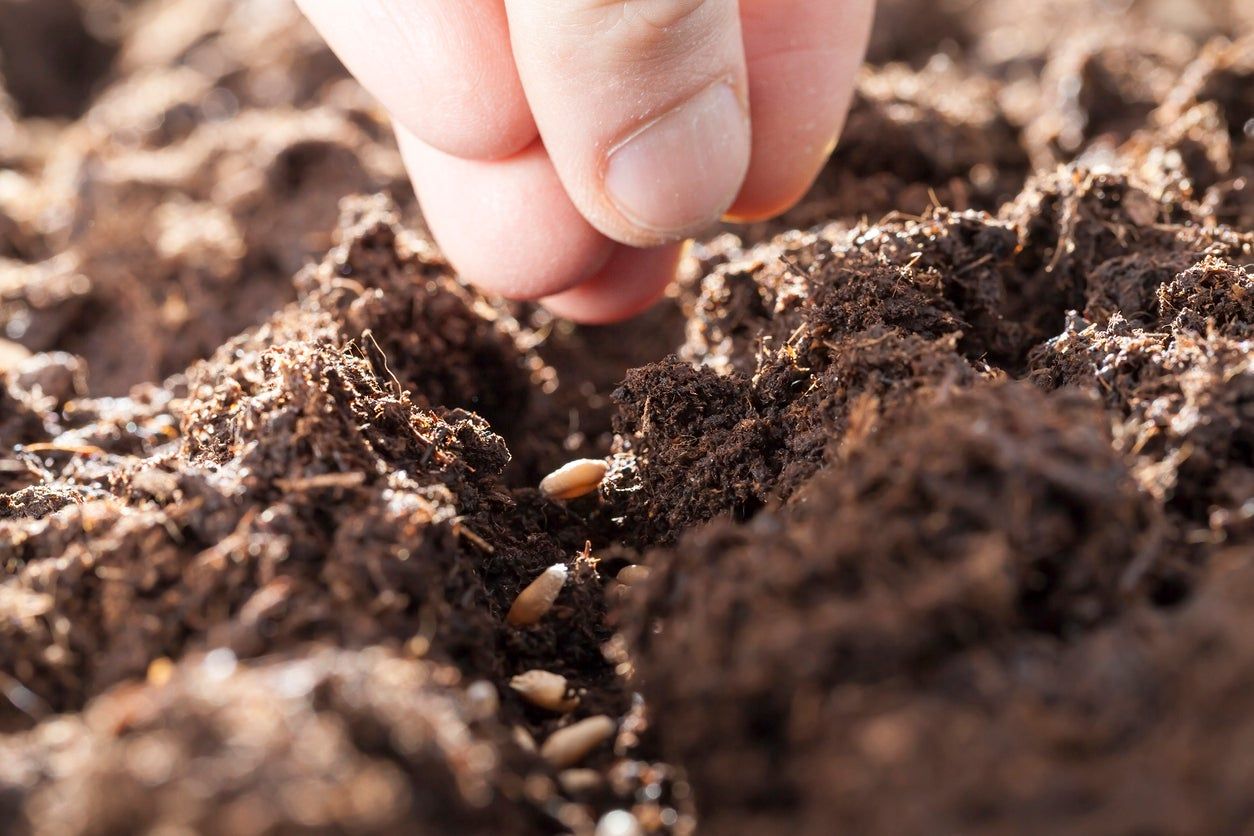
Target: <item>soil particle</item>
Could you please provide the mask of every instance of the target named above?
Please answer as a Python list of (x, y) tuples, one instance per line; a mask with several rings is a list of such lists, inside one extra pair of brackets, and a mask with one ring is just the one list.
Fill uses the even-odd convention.
[(354, 342), (379, 376), (390, 379), (429, 408), (471, 409), (494, 425), (509, 426), (511, 417), (527, 413), (532, 389), (529, 373), (536, 365), (521, 347), (517, 324), (454, 281), (444, 263), (428, 243), (400, 233), (395, 207), (384, 199), (345, 202), (341, 219), (342, 243), (318, 267), (307, 270), (296, 279), (306, 307), (317, 307), (341, 325), (345, 339)]
[[(699, 805), (720, 833), (753, 833), (786, 822), (790, 833), (829, 833), (835, 827), (867, 832), (1055, 833), (1061, 830), (1094, 834), (1124, 829), (1221, 832), (1240, 828), (1248, 813), (1243, 786), (1251, 767), (1242, 751), (1252, 731), (1243, 696), (1249, 686), (1249, 633), (1242, 628), (1252, 589), (1248, 561), (1237, 552), (1217, 561), (1203, 593), (1179, 610), (1139, 610), (1074, 642), (1060, 643), (1025, 635), (1009, 647), (962, 653), (921, 677), (888, 678), (876, 683), (845, 683), (824, 694), (792, 670), (778, 675), (741, 668), (754, 698), (736, 703), (749, 717), (714, 733), (722, 690), (669, 690), (678, 704), (693, 705), (686, 728), (676, 716), (671, 730), (706, 743), (692, 762), (719, 793), (702, 807), (700, 783), (693, 782)], [(794, 777), (771, 798), (723, 792), (748, 786), (745, 775), (764, 776), (776, 786)], [(771, 620), (744, 634), (752, 640), (778, 623)], [(769, 652), (753, 658), (764, 667), (780, 657)], [(730, 648), (721, 636), (710, 647)]]
[(1026, 130), (1026, 142), (1033, 152), (1039, 168), (1074, 158), (1079, 153), (1094, 146), (1115, 147), (1144, 125), (1151, 112), (1166, 98), (1196, 48), (1181, 36), (1146, 39), (1137, 31), (1098, 28), (1086, 37), (1074, 39), (1052, 52), (1040, 78), (1044, 94), (1049, 100)]
[[(160, 426), (172, 431), (161, 444), (114, 458), (83, 440), (102, 435), (114, 419), (86, 399), (61, 409), (67, 428), (42, 454), (43, 480), (5, 498), (4, 534), (6, 617), (0, 623), (0, 669), (13, 671), (23, 691), (0, 710), (5, 726), (19, 726), (50, 711), (76, 710), (109, 687), (142, 676), (156, 660), (223, 647), (242, 660), (291, 649), (313, 638), (353, 649), (374, 645), (415, 648), (489, 682), (502, 693), (501, 716), (543, 738), (561, 721), (526, 705), (506, 687), (511, 676), (534, 667), (561, 673), (583, 692), (578, 716), (626, 712), (630, 699), (600, 649), (611, 637), (596, 560), (584, 550), (589, 533), (532, 490), (512, 493), (500, 479), (510, 453), (481, 417), (455, 405), (490, 406), (490, 362), (526, 396), (526, 372), (510, 333), (449, 276), (441, 261), (418, 242), (413, 250), (397, 235), (385, 200), (348, 205), (341, 247), (299, 278), (302, 298), (189, 371), (180, 397), (145, 404), (141, 396), (120, 406), (138, 421), (125, 448)], [(570, 576), (550, 615), (522, 630), (506, 624), (505, 614), (522, 588), (553, 563), (570, 564)], [(422, 358), (443, 357), (429, 375)]]
[(500, 761), (495, 753), (506, 734), (494, 716), (479, 720), (455, 670), (375, 650), (357, 654), (315, 648), (300, 658), (249, 666), (222, 649), (175, 664), (160, 659), (149, 670), (146, 683), (132, 684), (96, 701), (81, 716), (54, 720), (0, 743), (0, 809), (19, 834), (128, 832), (177, 828), (210, 834), (255, 834), (304, 831), (379, 833), (525, 833), (540, 823), (515, 799), (504, 796), (500, 772), (525, 765), (525, 759)]
[[(717, 229), (695, 245), (672, 292), (641, 321), (594, 329), (556, 321), (537, 306), (489, 298), (461, 284), (424, 230), (385, 116), (286, 0), (0, 0), (0, 553), (0, 819), (25, 834), (121, 831), (595, 833), (599, 824), (648, 833), (1242, 832), (1249, 816), (1249, 621), (1254, 541), (1254, 326), (1249, 11), (1240, 3), (886, 1), (841, 143), (802, 204), (777, 221)], [(598, 492), (562, 499), (538, 490), (544, 476), (581, 457), (611, 464)], [(547, 570), (565, 582), (525, 619), (508, 617), (522, 592)], [(509, 684), (531, 670), (565, 685), (538, 706)], [(107, 54), (105, 70), (42, 66), (74, 45)], [(58, 22), (11, 50), (13, 14)], [(574, 738), (580, 762), (560, 770), (537, 753)], [(59, 118), (31, 119), (35, 84)]]
[(1254, 336), (1254, 273), (1251, 268), (1233, 265), (1209, 255), (1205, 260), (1177, 274), (1158, 288), (1157, 295), (1159, 318), (1175, 333), (1191, 332), (1197, 334), (1216, 332), (1233, 337)]
[[(14, 235), (0, 235), (0, 256), (17, 260), (0, 299), (0, 329), (33, 351), (67, 350), (88, 360), (94, 394), (123, 395), (133, 383), (162, 380), (208, 354), (243, 328), (257, 323), (292, 297), (290, 276), (331, 247), (340, 198), (387, 189), (403, 201), (411, 199), (398, 154), (383, 138), (382, 117), (353, 96), (315, 98), (344, 73), (292, 6), (253, 0), (232, 11), (230, 3), (152, 4), (119, 23), (122, 68), (144, 67), (118, 73), (57, 143), (31, 142), (24, 166), (33, 176), (20, 191), (0, 188), (0, 231), (15, 225)], [(312, 53), (329, 66), (314, 77), (308, 71)], [(44, 4), (8, 1), (0, 9), (43, 8)], [(286, 74), (313, 86), (291, 90)], [(57, 1), (47, 8), (78, 8)], [(64, 44), (55, 51), (78, 52)]]
[(602, 487), (622, 538), (633, 545), (666, 542), (687, 526), (726, 512), (743, 519), (772, 500), (785, 498), (820, 465), (830, 438), (842, 435), (856, 407), (864, 424), (881, 404), (921, 388), (968, 383), (980, 373), (955, 351), (961, 322), (929, 273), (885, 266), (852, 249), (837, 253), (828, 240), (812, 237), (764, 246), (751, 258), (720, 268), (704, 282), (684, 353), (703, 358), (697, 366), (674, 357), (630, 372), (615, 394), (616, 466)]
[[(1162, 543), (1153, 505), (1136, 487), (1124, 459), (1112, 450), (1105, 420), (1093, 401), (1073, 395), (1046, 397), (1025, 384), (1009, 384), (925, 401), (892, 416), (887, 427), (807, 485), (782, 513), (762, 513), (746, 526), (715, 522), (651, 557), (653, 573), (636, 601), (630, 628), (639, 680), (654, 713), (656, 739), (667, 754), (687, 764), (704, 823), (716, 832), (750, 832), (772, 816), (792, 832), (827, 833), (834, 822), (851, 827), (881, 806), (832, 781), (852, 740), (863, 737), (895, 754), (890, 727), (842, 722), (842, 711), (873, 693), (891, 694), (962, 658), (1080, 636), (1142, 594)], [(926, 764), (909, 772), (923, 781)]]
[[(86, 3), (75, 0), (3, 0), (0, 4), (0, 73), (4, 76), (6, 88), (21, 114), (28, 117), (76, 117), (81, 113), (113, 58), (116, 46), (100, 33), (92, 31)], [(56, 52), (52, 53), (46, 47), (56, 43)]]
[(1224, 532), (1225, 521), (1248, 518), (1252, 468), (1250, 426), (1254, 376), (1251, 360), (1254, 343), (1213, 333), (1150, 333), (1132, 328), (1118, 316), (1104, 328), (1094, 325), (1079, 329), (1076, 325), (1041, 349), (1034, 357), (1033, 378), (1042, 386), (1072, 385), (1087, 388), (1102, 395), (1116, 414), (1118, 446), (1142, 458), (1138, 472), (1144, 487), (1193, 524), (1214, 531), (1194, 534), (1221, 542), (1238, 531)]

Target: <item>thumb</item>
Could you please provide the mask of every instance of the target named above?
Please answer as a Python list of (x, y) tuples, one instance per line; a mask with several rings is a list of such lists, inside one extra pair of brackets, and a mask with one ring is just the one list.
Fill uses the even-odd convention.
[(601, 233), (630, 246), (651, 246), (693, 234), (721, 216), (735, 200), (748, 168), (751, 146), (745, 61), (737, 0), (506, 0), (512, 45), (525, 93), (556, 171), (576, 207)]

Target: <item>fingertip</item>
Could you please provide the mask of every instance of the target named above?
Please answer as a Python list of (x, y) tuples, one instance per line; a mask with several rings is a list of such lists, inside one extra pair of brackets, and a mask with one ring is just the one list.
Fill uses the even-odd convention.
[(398, 130), (398, 140), (428, 225), (447, 258), (464, 280), (487, 292), (518, 300), (537, 299), (561, 292), (590, 279), (610, 258), (615, 244), (591, 227), (570, 201), (538, 140), (513, 157), (495, 161), (468, 160), (446, 154), (403, 130)]
[(738, 0), (702, 0), (563, 2), (505, 0), (512, 45), (524, 89), (544, 143), (574, 202), (593, 226), (620, 243), (638, 247), (659, 246), (695, 234), (717, 220), (733, 203), (749, 167), (752, 131)]
[(688, 243), (682, 242), (643, 250), (619, 244), (604, 266), (589, 280), (569, 290), (542, 300), (544, 306), (558, 316), (584, 324), (598, 325), (622, 321), (643, 312), (660, 299), (675, 276)]
[(731, 206), (742, 185), (750, 164), (751, 135), (748, 108), (731, 85), (721, 80), (700, 91), (644, 127), (610, 153), (605, 164), (603, 186), (608, 200), (631, 226), (624, 234), (628, 243), (658, 243), (692, 235), (710, 225)]
[(352, 74), (377, 98), (395, 121), (433, 147), (451, 155), (472, 159), (500, 159), (519, 152), (538, 135), (510, 49), (508, 25), (501, 0), (354, 0), (297, 0), (299, 6)]
[(749, 70), (750, 97), (753, 119), (753, 158), (742, 188), (727, 217), (743, 222), (767, 219), (788, 210), (805, 195), (829, 158), (845, 119), (869, 32), (873, 6), (872, 0), (741, 0), (745, 49)]
[[(438, 97), (438, 102), (428, 101), (420, 115), (400, 113), (394, 116), (411, 133), (445, 154), (475, 161), (492, 161), (506, 159), (526, 149), (538, 136), (536, 125), (524, 99), (507, 96), (496, 102), (480, 100), (482, 94), (468, 95), (451, 88)], [(425, 118), (427, 112), (434, 110), (442, 115), (437, 119)]]
[(771, 219), (791, 209), (804, 198), (822, 171), (835, 146), (834, 138), (816, 151), (812, 148), (781, 149), (791, 157), (786, 161), (777, 161), (781, 155), (777, 149), (760, 146), (754, 163), (746, 176), (742, 189), (723, 219), (736, 223), (751, 223)]

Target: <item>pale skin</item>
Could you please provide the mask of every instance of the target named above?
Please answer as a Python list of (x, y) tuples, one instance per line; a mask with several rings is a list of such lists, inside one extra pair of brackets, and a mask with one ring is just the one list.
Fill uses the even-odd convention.
[(719, 219), (756, 220), (779, 214), (800, 200), (829, 156), (840, 132), (867, 41), (874, 0), (297, 0), (306, 14), (347, 66), (390, 113), (428, 225), (451, 263), (465, 279), (488, 292), (516, 299), (537, 299), (558, 315), (593, 324), (624, 319), (650, 306), (673, 278), (685, 239)]

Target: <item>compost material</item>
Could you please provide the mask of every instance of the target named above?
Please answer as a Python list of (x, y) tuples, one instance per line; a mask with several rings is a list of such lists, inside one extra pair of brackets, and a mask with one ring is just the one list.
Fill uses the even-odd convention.
[(842, 140), (805, 201), (773, 222), (713, 229), (695, 244), (670, 295), (639, 321), (581, 328), (463, 286), (427, 235), (384, 117), (285, 0), (0, 0), (0, 785), (0, 830), (22, 834), (166, 832), (259, 833), (1240, 833), (1254, 820), (1254, 23), (1243, 3), (949, 2), (885, 2)]

